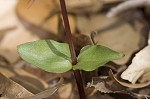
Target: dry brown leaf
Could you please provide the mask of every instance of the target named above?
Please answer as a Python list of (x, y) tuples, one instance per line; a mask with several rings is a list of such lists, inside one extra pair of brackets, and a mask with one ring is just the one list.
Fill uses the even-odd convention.
[[(55, 93), (62, 84), (63, 84), (64, 80), (65, 79), (61, 78), (60, 79), (57, 84), (53, 87), (51, 87), (46, 90), (34, 95), (35, 96), (32, 96), (24, 98), (22, 99), (44, 99), (49, 97)], [(54, 99), (55, 99), (55, 98), (54, 97)]]
[(19, 56), (17, 50), (17, 45), (27, 42), (37, 40), (39, 39), (37, 36), (32, 34), (27, 30), (23, 27), (21, 26), (18, 27), (18, 28), (12, 31), (8, 32), (7, 33), (3, 38), (0, 44), (0, 54), (6, 58), (10, 63), (12, 63), (16, 62), (19, 58)]
[[(31, 34), (31, 32), (30, 32), (25, 28), (23, 26), (19, 21), (15, 11), (17, 2), (19, 1), (17, 0), (12, 0), (10, 3), (9, 1), (3, 2), (1, 1), (3, 5), (4, 5), (9, 8), (7, 9), (2, 9), (6, 12), (2, 14), (4, 15), (1, 15), (0, 20), (1, 21), (0, 30), (3, 29), (1, 30), (6, 30), (8, 31), (2, 31), (3, 34), (5, 32), (5, 35), (2, 40), (0, 44), (0, 55), (4, 57), (9, 63), (13, 63), (17, 61), (19, 58), (19, 56), (17, 52), (16, 46), (23, 43), (30, 41), (36, 40), (39, 39), (37, 36)], [(8, 7), (9, 6), (11, 7)]]
[(72, 84), (70, 83), (66, 84), (65, 84), (58, 89), (58, 93), (61, 99), (69, 99), (70, 96), (72, 91)]
[(97, 90), (104, 93), (114, 93), (121, 92), (125, 90), (126, 90), (126, 88), (120, 85), (113, 80), (109, 77), (107, 76), (101, 76), (99, 77), (94, 77), (92, 78), (92, 82), (89, 82), (87, 86), (88, 87), (93, 87)]
[(26, 67), (23, 67), (23, 71), (24, 70), (40, 78), (46, 82), (48, 83), (50, 81), (58, 77), (59, 76), (53, 73), (50, 73), (42, 70), (38, 68), (33, 67), (29, 66), (31, 67), (27, 66), (24, 66)]
[(111, 70), (110, 69), (109, 74), (111, 77), (112, 78), (118, 83), (123, 86), (131, 88), (142, 88), (147, 86), (150, 85), (150, 82), (146, 82), (138, 84), (133, 84), (120, 81), (116, 78)]
[(91, 12), (95, 12), (99, 11), (102, 7), (103, 5), (103, 1), (101, 0), (73, 0), (75, 1), (70, 0), (66, 0), (66, 5), (69, 11), (69, 12), (78, 13), (79, 14), (80, 13), (81, 14)]
[[(42, 28), (52, 33), (58, 33), (57, 29), (58, 25), (58, 14), (61, 14), (57, 12), (59, 11), (55, 11), (55, 9), (59, 9), (58, 5), (57, 7), (57, 4), (55, 0), (47, 0), (41, 1), (43, 0), (37, 0), (33, 3), (31, 7), (27, 8), (28, 6), (27, 4), (28, 0), (19, 0), (19, 2), (17, 6), (17, 12), (19, 17), (29, 23)], [(70, 15), (69, 16), (69, 20), (72, 33), (74, 33), (75, 29), (75, 22), (76, 24), (74, 16)], [(51, 15), (52, 14), (54, 15)]]
[(7, 97), (12, 99), (13, 98), (21, 98), (33, 95), (32, 93), (28, 91), (23, 87), (11, 80), (5, 77), (4, 75), (0, 74), (0, 94), (2, 94), (1, 97)]
[(15, 76), (15, 74), (9, 70), (4, 68), (0, 67), (0, 73), (2, 73), (5, 77), (9, 78), (13, 76)]
[(27, 89), (31, 92), (35, 94), (36, 94), (46, 89), (47, 87), (48, 89), (48, 84), (42, 80), (42, 79), (31, 74), (27, 72), (22, 69), (18, 68), (15, 68), (14, 71), (16, 75), (13, 77), (10, 78)]
[(19, 84), (34, 94), (36, 94), (46, 89), (47, 87), (48, 89), (48, 84), (42, 80), (41, 79), (41, 78), (35, 76), (27, 72), (20, 68), (13, 68), (9, 65), (7, 66), (1, 66), (0, 69), (0, 73), (1, 73), (12, 80)]
[(122, 0), (104, 0), (102, 1), (106, 4), (109, 4), (117, 2), (120, 2)]
[[(33, 94), (25, 89), (25, 88), (11, 80), (7, 78), (1, 74), (0, 75), (0, 94), (2, 94), (0, 98), (1, 99), (6, 98), (10, 99), (8, 98), (13, 99), (21, 99), (19, 98), (24, 99), (40, 99), (47, 98), (54, 94), (62, 84), (63, 82), (63, 78), (60, 78), (59, 82), (53, 87), (48, 88), (44, 91), (42, 91), (36, 94)], [(26, 73), (24, 72), (26, 71), (21, 70), (20, 68), (19, 70), (21, 73), (21, 74), (29, 75), (31, 74)], [(34, 82), (35, 85), (38, 82)], [(40, 85), (36, 87), (41, 87)], [(32, 82), (31, 79), (30, 81)], [(23, 73), (21, 72), (23, 72), (25, 73)]]
[(139, 78), (143, 76), (143, 77), (142, 79), (146, 81), (146, 80), (150, 73), (149, 74), (150, 68), (150, 60), (149, 62), (150, 58), (150, 39), (149, 41), (149, 45), (147, 46), (139, 52), (138, 52), (134, 58), (133, 58), (132, 62), (126, 70), (121, 74), (121, 78), (122, 78), (129, 81), (133, 83), (137, 83), (136, 82)]

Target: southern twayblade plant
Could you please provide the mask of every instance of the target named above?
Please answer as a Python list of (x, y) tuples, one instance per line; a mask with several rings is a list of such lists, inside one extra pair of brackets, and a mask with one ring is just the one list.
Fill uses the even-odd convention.
[(82, 48), (77, 58), (78, 63), (74, 66), (73, 66), (71, 61), (71, 57), (68, 44), (64, 43), (60, 43), (52, 40), (39, 40), (37, 41), (29, 42), (18, 46), (18, 51), (23, 60), (27, 61), (27, 62), (36, 66), (46, 71), (56, 73), (62, 73), (66, 72), (70, 70), (78, 70), (76, 69), (87, 71), (92, 71), (105, 64), (110, 61), (118, 59), (124, 56), (123, 55), (123, 54), (112, 50), (106, 47), (99, 45), (88, 45)]
[(66, 36), (68, 44), (64, 43), (60, 43), (52, 40), (40, 40), (32, 42), (29, 42), (18, 46), (18, 51), (21, 57), (26, 61), (46, 71), (56, 73), (61, 73), (66, 72), (72, 70), (74, 74), (76, 81), (79, 93), (80, 99), (86, 99), (84, 88), (81, 75), (79, 70), (90, 71), (92, 71), (105, 64), (110, 61), (123, 57), (123, 54), (112, 50), (106, 47), (99, 45), (88, 45), (82, 48), (77, 58), (75, 53), (74, 46), (70, 29), (70, 25), (69, 24), (68, 19), (65, 2), (64, 0), (60, 0), (61, 9), (64, 23)]

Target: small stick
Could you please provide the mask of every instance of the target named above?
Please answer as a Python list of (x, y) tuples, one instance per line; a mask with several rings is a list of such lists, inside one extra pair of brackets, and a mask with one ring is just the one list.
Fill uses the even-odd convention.
[[(72, 66), (73, 65), (77, 64), (77, 59), (75, 51), (73, 42), (72, 37), (72, 36), (69, 23), (68, 18), (66, 7), (65, 1), (64, 0), (60, 0), (61, 10), (62, 14), (65, 27), (66, 34), (67, 38), (67, 42), (68, 42), (71, 55), (72, 62)], [(75, 71), (73, 71), (76, 81), (77, 85), (80, 98), (81, 99), (86, 99), (85, 93), (84, 90), (83, 81), (79, 70)]]

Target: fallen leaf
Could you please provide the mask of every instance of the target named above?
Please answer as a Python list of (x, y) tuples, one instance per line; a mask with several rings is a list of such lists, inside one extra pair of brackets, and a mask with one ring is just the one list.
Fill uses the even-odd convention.
[(5, 57), (9, 63), (13, 63), (17, 61), (19, 59), (19, 55), (17, 54), (16, 47), (17, 45), (31, 40), (32, 38), (32, 40), (36, 39), (36, 41), (38, 37), (33, 36), (29, 31), (25, 29), (21, 23), (20, 23), (16, 14), (16, 6), (18, 2), (18, 0), (12, 0), (11, 2), (7, 1), (6, 2), (0, 1), (3, 6), (1, 6), (3, 11), (1, 11), (0, 16), (0, 22), (1, 20), (0, 29), (2, 37), (4, 32), (5, 34), (0, 44), (0, 52), (1, 56)]
[(0, 73), (4, 75), (5, 77), (9, 78), (13, 76), (15, 76), (15, 74), (7, 69), (2, 67), (0, 67)]
[(150, 67), (150, 61), (149, 63), (150, 57), (150, 39), (149, 41), (149, 45), (144, 48), (139, 52), (136, 54), (132, 61), (132, 62), (126, 70), (121, 74), (121, 78), (122, 78), (129, 81), (133, 83), (137, 83), (135, 82), (141, 77), (145, 75), (149, 74), (150, 69), (149, 65)]
[[(57, 28), (58, 26), (58, 18), (59, 10), (59, 6), (56, 2), (56, 0), (48, 0), (40, 1), (42, 0), (37, 0), (28, 8), (27, 2), (29, 1), (27, 0), (19, 0), (16, 10), (19, 17), (25, 21), (36, 26), (41, 27), (41, 28), (46, 30), (50, 32), (50, 33), (54, 33), (57, 34), (58, 32)], [(75, 17), (69, 14), (68, 17), (69, 17), (69, 21), (72, 33), (76, 32), (75, 31), (76, 22), (75, 21)]]
[(10, 79), (11, 79), (19, 84), (34, 94), (36, 94), (48, 88), (48, 84), (40, 78), (29, 73), (20, 68), (14, 68), (14, 71), (13, 69), (15, 76), (10, 77)]
[(112, 78), (118, 83), (123, 86), (131, 88), (142, 88), (147, 86), (150, 85), (150, 82), (146, 82), (138, 84), (133, 84), (120, 81), (116, 78), (111, 70), (110, 69), (109, 74), (111, 77)]
[(99, 11), (102, 7), (103, 5), (103, 1), (99, 0), (78, 0), (74, 1), (70, 0), (66, 0), (66, 5), (67, 7), (69, 12), (77, 13), (78, 14), (90, 13)]
[(19, 58), (19, 56), (17, 52), (17, 48), (16, 47), (20, 44), (31, 41), (38, 40), (39, 38), (35, 35), (30, 32), (23, 27), (21, 26), (19, 26), (19, 27), (11, 31), (7, 32), (7, 34), (5, 35), (0, 43), (0, 55), (1, 55), (6, 58), (9, 62), (9, 63), (13, 63), (17, 61)]
[(23, 87), (11, 80), (5, 77), (4, 75), (0, 74), (0, 91), (1, 97), (16, 98), (21, 98), (33, 95), (32, 93), (28, 91)]
[(48, 82), (53, 80), (54, 79), (58, 77), (59, 76), (54, 73), (51, 73), (44, 71), (39, 68), (36, 68), (32, 66), (24, 66), (23, 69), (24, 70), (40, 78), (46, 82), (48, 83)]
[(0, 73), (1, 73), (5, 76), (19, 84), (25, 88), (29, 91), (34, 94), (36, 94), (48, 88), (48, 84), (40, 78), (33, 75), (27, 72), (20, 68), (13, 68), (9, 65), (7, 66), (0, 66)]
[[(49, 97), (53, 95), (58, 89), (62, 84), (64, 80), (65, 79), (61, 78), (60, 79), (54, 87), (51, 87), (46, 90), (32, 96), (30, 96), (22, 99), (44, 99)], [(55, 99), (55, 98), (54, 97), (54, 99)]]
[(107, 4), (109, 4), (117, 2), (121, 2), (121, 0), (104, 0), (103, 2)]
[(48, 88), (44, 91), (42, 91), (36, 94), (33, 94), (20, 85), (9, 79), (4, 76), (5, 75), (0, 74), (0, 92), (1, 96), (0, 99), (6, 99), (4, 98), (8, 99), (6, 98), (10, 99), (8, 98), (13, 99), (21, 99), (19, 98), (24, 99), (40, 99), (47, 98), (54, 94), (62, 84), (63, 82), (63, 78), (59, 78), (61, 79), (54, 85), (53, 86), (53, 87)]
[(127, 89), (123, 86), (122, 86), (114, 81), (115, 80), (110, 79), (112, 78), (108, 76), (100, 76), (98, 77), (94, 77), (92, 78), (92, 82), (89, 82), (87, 85), (87, 87), (93, 87), (97, 90), (104, 93), (116, 93), (120, 92), (121, 94), (121, 92), (126, 90)]
[(69, 99), (70, 96), (72, 91), (72, 84), (70, 83), (66, 84), (65, 84), (58, 89), (58, 93), (61, 99)]

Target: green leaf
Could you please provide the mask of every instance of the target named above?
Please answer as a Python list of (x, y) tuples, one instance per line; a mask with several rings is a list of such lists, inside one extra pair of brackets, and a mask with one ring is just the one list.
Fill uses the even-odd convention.
[(113, 60), (118, 59), (124, 56), (123, 54), (112, 50), (106, 47), (99, 45), (89, 45), (87, 46), (86, 46), (82, 48), (78, 57), (78, 63), (74, 66), (73, 67), (74, 70), (80, 69), (81, 70), (88, 71), (92, 71), (96, 69), (101, 66), (102, 66), (108, 62)]
[(18, 46), (18, 51), (19, 53), (22, 58), (23, 59), (29, 63), (34, 65), (46, 71), (56, 73), (62, 73), (70, 70), (71, 68), (72, 70), (72, 66), (71, 61), (69, 48), (67, 44), (63, 43), (59, 43), (55, 41), (51, 40), (40, 40), (36, 41), (23, 44)]

